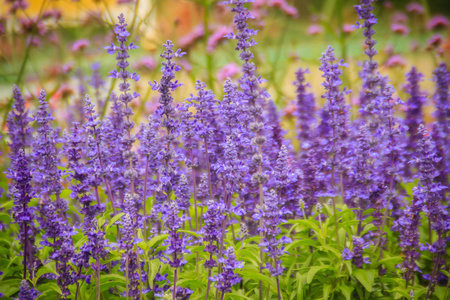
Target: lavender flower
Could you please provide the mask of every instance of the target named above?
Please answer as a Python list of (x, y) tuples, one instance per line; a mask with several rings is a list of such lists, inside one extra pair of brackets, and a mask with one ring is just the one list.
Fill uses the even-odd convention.
[(163, 261), (170, 265), (174, 270), (174, 277), (173, 296), (174, 300), (177, 289), (177, 279), (178, 269), (188, 262), (183, 258), (183, 254), (191, 252), (186, 247), (186, 240), (183, 236), (183, 234), (177, 231), (180, 229), (185, 218), (178, 216), (179, 210), (177, 203), (172, 201), (165, 208), (165, 217), (164, 215), (165, 226), (168, 230), (167, 248), (163, 257)]
[(447, 176), (450, 172), (450, 151), (448, 146), (450, 138), (450, 99), (449, 95), (450, 73), (445, 63), (441, 63), (438, 68), (437, 67), (433, 73), (433, 79), (436, 85), (436, 90), (433, 97), (435, 105), (435, 116), (436, 120), (433, 125), (432, 136), (436, 144), (437, 152), (442, 159), (438, 164), (438, 169), (440, 170), (440, 174), (438, 178), (442, 185), (448, 185), (448, 180)]
[[(417, 71), (417, 67), (412, 67), (411, 71), (408, 73), (406, 75), (408, 82), (405, 86), (405, 90), (410, 96), (406, 103), (406, 110), (405, 125), (409, 128), (407, 129), (408, 137), (407, 143), (406, 145), (406, 149), (410, 154), (414, 155), (415, 151), (417, 148), (417, 142), (420, 137), (420, 135), (418, 131), (419, 125), (423, 123), (423, 118), (422, 107), (426, 99), (426, 95), (422, 90), (421, 92), (419, 84), (423, 79), (423, 74)], [(409, 168), (406, 168), (407, 176), (410, 171)]]
[(283, 236), (278, 239), (277, 237), (281, 232), (280, 225), (285, 222), (284, 216), (291, 213), (291, 212), (279, 204), (276, 193), (273, 189), (265, 198), (264, 208), (262, 207), (252, 216), (257, 220), (263, 219), (263, 226), (258, 229), (264, 233), (264, 238), (260, 245), (268, 255), (268, 256), (273, 262), (273, 266), (267, 261), (266, 266), (270, 271), (271, 275), (275, 277), (282, 275), (284, 269), (281, 264), (282, 262), (280, 258), (285, 253), (283, 244), (287, 244), (293, 242), (290, 238)]
[(163, 158), (163, 164), (164, 168), (160, 171), (160, 181), (162, 186), (161, 189), (166, 193), (165, 198), (169, 200), (173, 188), (176, 184), (176, 168), (175, 164), (178, 158), (177, 152), (173, 149), (173, 145), (176, 139), (177, 135), (178, 124), (176, 119), (177, 115), (177, 111), (173, 104), (172, 92), (182, 85), (175, 80), (175, 74), (181, 70), (181, 67), (176, 64), (173, 60), (175, 58), (181, 57), (186, 54), (179, 49), (175, 53), (172, 49), (174, 45), (171, 41), (167, 41), (164, 45), (166, 49), (161, 56), (164, 60), (162, 70), (163, 73), (159, 84), (155, 80), (154, 83), (149, 82), (153, 90), (157, 90), (160, 94), (159, 105), (155, 113), (161, 126), (167, 130), (162, 138), (163, 147), (161, 150), (161, 154)]
[(351, 251), (347, 248), (346, 247), (342, 253), (342, 258), (345, 260), (352, 260), (352, 263), (358, 268), (362, 268), (363, 264), (369, 264), (370, 262), (368, 257), (363, 257), (364, 249), (368, 248), (369, 247), (369, 243), (365, 242), (366, 241), (362, 238), (358, 237), (353, 237), (353, 251)]
[(321, 76), (326, 79), (322, 84), (326, 91), (322, 98), (325, 98), (327, 101), (323, 109), (329, 116), (328, 124), (331, 129), (331, 135), (328, 142), (324, 148), (325, 152), (331, 153), (332, 156), (328, 168), (342, 172), (343, 155), (346, 147), (346, 140), (348, 136), (348, 114), (349, 108), (345, 101), (345, 95), (351, 92), (344, 88), (342, 92), (339, 87), (343, 84), (339, 77), (342, 75), (342, 71), (338, 68), (348, 66), (341, 61), (339, 62), (335, 62), (336, 60), (333, 47), (329, 46), (320, 59), (322, 63), (320, 69), (324, 74)]
[(297, 120), (298, 140), (300, 141), (300, 146), (305, 149), (311, 147), (313, 140), (313, 130), (314, 126), (317, 121), (315, 115), (315, 106), (314, 97), (313, 93), (307, 91), (310, 87), (309, 83), (306, 82), (305, 78), (305, 74), (309, 74), (311, 72), (307, 69), (300, 68), (295, 73), (296, 77), (296, 81), (293, 83), (296, 87), (297, 98), (296, 105), (297, 111), (296, 109), (295, 116)]
[(415, 272), (420, 272), (417, 262), (420, 257), (420, 253), (418, 252), (419, 246), (419, 228), (421, 224), (420, 222), (421, 218), (420, 213), (423, 209), (423, 200), (421, 188), (416, 188), (413, 192), (414, 197), (410, 206), (407, 206), (402, 215), (399, 219), (394, 221), (393, 230), (399, 231), (400, 237), (400, 246), (402, 247), (402, 251), (404, 255), (404, 260), (401, 266), (407, 270), (404, 276), (406, 281), (406, 289), (411, 281), (412, 283), (415, 276)]
[(224, 219), (223, 213), (225, 210), (223, 203), (218, 203), (210, 200), (207, 204), (208, 209), (203, 217), (205, 224), (202, 229), (203, 239), (204, 244), (205, 242), (205, 247), (204, 251), (209, 253), (209, 259), (205, 261), (205, 267), (210, 269), (217, 266), (217, 262), (213, 258), (218, 252), (218, 246), (221, 240), (221, 226)]
[(379, 80), (377, 72), (378, 64), (373, 58), (377, 53), (374, 47), (377, 41), (373, 37), (375, 30), (373, 30), (373, 26), (378, 22), (372, 12), (375, 8), (371, 4), (376, 0), (361, 0), (361, 5), (354, 5), (359, 18), (364, 20), (364, 24), (356, 23), (358, 28), (364, 28), (363, 36), (366, 37), (365, 44), (367, 48), (364, 52), (369, 59), (363, 63), (363, 68), (360, 76), (363, 80), (363, 90), (360, 97), (360, 100), (362, 111), (370, 111), (374, 108), (371, 106), (365, 107), (370, 104), (376, 96), (376, 92), (375, 89), (378, 84)]
[(13, 85), (13, 97), (14, 101), (13, 106), (13, 110), (8, 114), (6, 123), (8, 128), (8, 134), (12, 142), (9, 145), (11, 153), (9, 158), (13, 159), (13, 156), (18, 154), (19, 150), (22, 149), (25, 151), (31, 145), (32, 141), (32, 135), (31, 137), (32, 129), (28, 125), (31, 120), (30, 116), (28, 115), (28, 111), (25, 107), (25, 101), (19, 88), (15, 85)]
[(243, 268), (244, 264), (236, 259), (233, 247), (229, 247), (225, 252), (226, 258), (222, 257), (218, 259), (218, 262), (223, 264), (223, 271), (212, 279), (217, 282), (215, 287), (220, 291), (222, 291), (222, 300), (226, 292), (231, 292), (232, 290), (231, 288), (242, 280), (233, 270)]
[(14, 205), (12, 210), (15, 223), (19, 225), (19, 233), (18, 238), (23, 248), (23, 262), (24, 268), (23, 279), (27, 279), (27, 270), (32, 269), (37, 250), (35, 246), (35, 237), (37, 233), (34, 223), (35, 215), (34, 216), (35, 209), (29, 206), (29, 203), (33, 196), (33, 192), (31, 184), (32, 176), (28, 164), (28, 162), (23, 149), (20, 149), (12, 161), (8, 177), (13, 180), (13, 186), (10, 193), (13, 195)]
[(21, 282), (21, 284), (19, 290), (19, 295), (18, 300), (35, 300), (40, 294), (38, 291), (31, 287), (30, 286), (27, 281), (28, 280), (23, 279)]
[(37, 193), (42, 199), (44, 203), (49, 201), (51, 195), (55, 195), (57, 199), (55, 204), (60, 214), (67, 210), (67, 203), (58, 197), (63, 188), (60, 181), (61, 175), (61, 171), (57, 168), (60, 164), (59, 157), (59, 151), (56, 146), (59, 141), (58, 132), (51, 127), (51, 123), (54, 119), (48, 110), (49, 106), (46, 100), (46, 93), (42, 89), (39, 99), (39, 107), (35, 114), (34, 119), (38, 125), (37, 134), (33, 142), (33, 151), (32, 156), (33, 158), (35, 171), (33, 172), (34, 178), (33, 176), (37, 189)]

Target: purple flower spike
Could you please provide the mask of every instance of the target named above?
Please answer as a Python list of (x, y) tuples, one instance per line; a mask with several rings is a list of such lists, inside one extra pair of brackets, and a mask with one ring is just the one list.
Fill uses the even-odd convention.
[(21, 282), (21, 284), (19, 290), (19, 295), (18, 300), (35, 300), (40, 294), (38, 291), (31, 287), (30, 286), (27, 281), (28, 280), (23, 279)]
[(363, 257), (364, 249), (368, 248), (369, 247), (369, 243), (365, 242), (366, 241), (362, 238), (358, 237), (353, 237), (353, 251), (350, 251), (347, 247), (342, 253), (342, 259), (347, 260), (352, 260), (352, 263), (358, 268), (362, 268), (363, 264), (369, 264), (370, 262), (368, 257)]
[(306, 149), (312, 146), (313, 142), (313, 129), (316, 122), (315, 109), (314, 94), (307, 91), (312, 87), (305, 81), (305, 74), (309, 74), (311, 72), (307, 69), (299, 68), (296, 72), (296, 81), (294, 81), (294, 85), (297, 87), (296, 91), (297, 95), (296, 108), (295, 116), (297, 117), (297, 123), (298, 137), (300, 144), (302, 148)]
[(212, 280), (217, 282), (215, 287), (224, 294), (227, 292), (231, 292), (232, 290), (231, 288), (242, 280), (234, 271), (236, 269), (241, 269), (245, 265), (241, 262), (236, 260), (234, 249), (230, 247), (224, 252), (225, 258), (222, 257), (218, 259), (218, 262), (223, 264), (223, 269), (222, 273), (219, 273), (218, 276), (211, 278)]
[[(411, 96), (406, 103), (406, 110), (405, 125), (409, 128), (407, 129), (408, 137), (406, 149), (411, 155), (415, 154), (417, 147), (418, 139), (420, 138), (420, 134), (418, 131), (419, 127), (423, 122), (423, 118), (422, 107), (426, 100), (426, 94), (421, 90), (419, 85), (422, 80), (423, 82), (423, 74), (419, 72), (416, 67), (413, 67), (410, 72), (406, 74), (406, 77), (408, 82), (405, 87), (406, 92)], [(409, 175), (410, 170), (407, 168), (407, 175)]]

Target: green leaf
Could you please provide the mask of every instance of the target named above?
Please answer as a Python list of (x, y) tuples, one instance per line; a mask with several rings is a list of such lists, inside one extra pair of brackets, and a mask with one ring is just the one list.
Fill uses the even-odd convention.
[(365, 288), (368, 292), (372, 292), (372, 286), (374, 281), (374, 277), (371, 271), (373, 271), (374, 270), (370, 270), (356, 269), (357, 270), (353, 270), (353, 275)]
[(307, 283), (310, 284), (313, 280), (317, 272), (327, 269), (331, 269), (331, 267), (329, 266), (314, 266), (310, 268), (307, 275)]
[(43, 293), (47, 293), (49, 291), (53, 291), (59, 294), (60, 296), (62, 293), (62, 292), (58, 285), (54, 282), (49, 282), (38, 286), (38, 290)]
[(266, 286), (265, 288), (270, 285), (270, 289), (275, 293), (277, 293), (277, 288), (276, 290), (277, 285), (275, 279), (264, 274), (262, 274), (256, 271), (250, 270), (243, 270), (241, 274), (243, 278), (250, 278), (256, 281), (262, 281)]
[(187, 230), (178, 230), (178, 232), (180, 232), (195, 236), (196, 237), (201, 238), (202, 236), (202, 235), (196, 232)]
[(117, 221), (125, 215), (125, 213), (120, 213), (112, 217), (107, 226), (106, 227), (107, 232), (115, 223)]
[(157, 236), (156, 236), (151, 239), (148, 243), (148, 248), (150, 249), (157, 245), (164, 240), (167, 239), (168, 235), (169, 234), (162, 234)]
[(21, 279), (10, 279), (8, 280), (4, 280), (0, 281), (0, 292), (4, 294), (4, 295), (8, 297), (14, 295), (18, 290), (19, 292), (19, 288), (21, 281)]
[(323, 295), (324, 300), (327, 300), (329, 296), (332, 286), (329, 284), (324, 284), (323, 291), (323, 293), (324, 297)]
[(340, 290), (342, 294), (343, 294), (346, 299), (347, 300), (351, 300), (351, 296), (354, 289), (355, 288), (345, 285), (341, 286), (340, 285)]
[(10, 224), (11, 222), (11, 218), (9, 214), (4, 213), (0, 213), (0, 221), (5, 222), (5, 223)]

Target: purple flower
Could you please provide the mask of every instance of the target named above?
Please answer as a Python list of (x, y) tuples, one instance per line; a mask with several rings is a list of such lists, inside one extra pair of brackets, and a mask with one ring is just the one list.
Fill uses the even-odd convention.
[(164, 261), (169, 264), (172, 268), (176, 269), (186, 264), (187, 262), (183, 257), (183, 253), (189, 253), (189, 251), (186, 247), (186, 241), (182, 233), (178, 232), (179, 229), (181, 229), (183, 221), (186, 220), (182, 217), (178, 216), (179, 210), (177, 203), (173, 201), (166, 205), (164, 212), (164, 224), (168, 231), (169, 236), (166, 242), (167, 248), (165, 252)]
[(23, 279), (21, 282), (21, 284), (19, 290), (18, 300), (35, 300), (40, 294), (38, 291), (31, 287), (30, 286), (27, 281), (28, 280)]
[(450, 73), (445, 63), (441, 63), (438, 68), (435, 69), (433, 73), (433, 79), (436, 86), (436, 90), (433, 96), (435, 107), (435, 111), (434, 115), (436, 119), (433, 125), (433, 128), (431, 133), (436, 145), (437, 155), (443, 159), (437, 163), (437, 167), (440, 173), (438, 180), (442, 185), (448, 185), (448, 175), (450, 172), (450, 147), (448, 146), (450, 142), (450, 99), (449, 95)]
[(297, 109), (295, 115), (297, 119), (298, 140), (300, 141), (300, 146), (305, 149), (311, 147), (314, 138), (313, 129), (317, 121), (315, 114), (315, 109), (314, 94), (308, 91), (311, 87), (309, 83), (306, 82), (305, 78), (305, 74), (309, 74), (311, 72), (307, 69), (300, 68), (295, 72), (296, 77), (296, 81), (293, 82), (296, 87), (297, 98), (296, 105)]
[(224, 254), (226, 258), (222, 257), (218, 259), (218, 262), (223, 264), (222, 272), (215, 277), (211, 278), (212, 280), (216, 282), (216, 288), (224, 294), (227, 292), (231, 292), (232, 291), (231, 287), (243, 280), (233, 271), (236, 269), (241, 269), (245, 265), (241, 262), (236, 260), (234, 249), (231, 247), (229, 247)]
[(405, 277), (406, 283), (406, 287), (415, 276), (415, 272), (421, 272), (416, 262), (420, 259), (419, 246), (419, 228), (421, 225), (421, 218), (420, 213), (423, 209), (423, 195), (420, 188), (416, 188), (413, 192), (414, 196), (411, 205), (407, 206), (398, 220), (394, 221), (393, 230), (399, 231), (400, 237), (400, 244), (404, 256), (404, 260), (401, 266), (406, 269)]
[(217, 255), (221, 240), (222, 232), (222, 223), (225, 217), (223, 214), (225, 210), (225, 207), (223, 203), (218, 203), (214, 201), (209, 201), (207, 204), (208, 209), (207, 210), (203, 217), (205, 225), (202, 229), (202, 239), (205, 246), (204, 252), (209, 253), (209, 259), (205, 261), (205, 268), (210, 269), (217, 266), (217, 262), (214, 260), (214, 256)]
[(35, 209), (29, 206), (29, 203), (34, 195), (31, 184), (32, 176), (28, 164), (28, 162), (23, 149), (20, 149), (11, 162), (8, 177), (13, 180), (13, 185), (10, 192), (13, 197), (14, 205), (12, 209), (14, 221), (19, 227), (18, 239), (23, 247), (23, 256), (24, 274), (23, 278), (27, 279), (27, 269), (31, 269), (35, 260), (35, 254), (37, 253), (37, 249), (35, 246), (35, 238), (37, 231), (34, 225), (35, 213)]
[(353, 237), (353, 251), (351, 251), (347, 248), (343, 251), (341, 255), (342, 259), (347, 260), (352, 260), (352, 263), (358, 268), (362, 268), (363, 264), (370, 264), (369, 258), (365, 257), (363, 257), (364, 249), (365, 249), (369, 247), (369, 243), (365, 242), (366, 241), (362, 238), (358, 237)]
[(39, 99), (39, 107), (35, 114), (34, 119), (38, 125), (37, 134), (33, 142), (33, 151), (32, 155), (34, 164), (34, 181), (37, 189), (37, 193), (44, 203), (49, 201), (51, 195), (56, 195), (56, 208), (61, 212), (65, 212), (67, 209), (67, 203), (63, 200), (59, 196), (63, 188), (60, 181), (61, 176), (61, 172), (58, 168), (60, 164), (59, 157), (59, 151), (56, 145), (61, 141), (58, 136), (59, 132), (53, 129), (51, 123), (54, 119), (49, 111), (49, 105), (46, 99), (46, 93), (42, 89)]
[(366, 39), (365, 44), (367, 48), (364, 52), (369, 59), (363, 63), (363, 67), (360, 76), (363, 80), (363, 84), (362, 86), (363, 90), (361, 93), (360, 100), (363, 116), (365, 111), (369, 112), (374, 108), (370, 105), (376, 95), (375, 89), (379, 80), (377, 71), (378, 63), (373, 58), (377, 53), (374, 47), (377, 41), (373, 37), (375, 30), (373, 30), (373, 26), (377, 24), (377, 20), (372, 12), (375, 8), (371, 5), (375, 0), (361, 0), (361, 5), (354, 5), (359, 18), (360, 19), (364, 20), (364, 24), (356, 23), (358, 28), (364, 28), (363, 35)]
[(285, 222), (284, 216), (291, 213), (291, 212), (282, 206), (282, 204), (278, 202), (276, 191), (271, 190), (265, 197), (264, 207), (260, 207), (253, 216), (254, 219), (262, 221), (263, 226), (257, 229), (265, 234), (263, 235), (265, 236), (260, 244), (261, 247), (264, 247), (264, 252), (266, 252), (273, 263), (273, 267), (268, 261), (266, 265), (272, 276), (276, 277), (282, 275), (284, 269), (281, 264), (282, 262), (280, 258), (285, 253), (283, 244), (287, 244), (292, 242), (292, 240), (285, 236), (278, 238), (278, 236), (281, 232), (280, 225)]
[[(330, 170), (332, 178), (338, 177), (332, 173), (337, 172), (342, 175), (345, 171), (345, 151), (348, 141), (349, 106), (345, 103), (345, 95), (351, 92), (344, 88), (341, 92), (340, 87), (342, 83), (340, 77), (343, 73), (340, 67), (348, 66), (341, 61), (337, 62), (335, 56), (333, 47), (329, 46), (320, 59), (321, 61), (321, 67), (319, 68), (323, 73), (322, 77), (326, 80), (322, 84), (325, 89), (325, 94), (321, 97), (327, 100), (322, 111), (328, 115), (328, 125), (330, 129), (329, 136), (320, 142), (320, 146), (323, 152), (331, 155), (326, 164), (326, 168)], [(336, 194), (335, 187), (335, 183), (331, 181), (328, 193), (330, 197)]]
[(28, 115), (28, 111), (25, 106), (25, 101), (19, 88), (15, 85), (13, 85), (13, 97), (14, 101), (12, 109), (10, 113), (8, 114), (6, 123), (8, 128), (8, 134), (11, 140), (9, 147), (11, 152), (10, 156), (11, 160), (15, 154), (16, 156), (20, 149), (26, 150), (31, 145), (32, 141), (32, 128), (28, 126), (29, 122), (33, 119)]
[[(410, 96), (406, 103), (406, 110), (405, 125), (409, 128), (407, 129), (408, 137), (406, 149), (412, 156), (416, 152), (418, 139), (421, 137), (418, 131), (419, 126), (423, 123), (423, 116), (422, 107), (426, 100), (426, 94), (421, 90), (419, 85), (423, 78), (423, 74), (417, 71), (417, 67), (412, 67), (411, 71), (408, 73), (406, 75), (408, 82), (405, 86), (405, 90)], [(410, 172), (409, 168), (407, 168), (406, 172)]]

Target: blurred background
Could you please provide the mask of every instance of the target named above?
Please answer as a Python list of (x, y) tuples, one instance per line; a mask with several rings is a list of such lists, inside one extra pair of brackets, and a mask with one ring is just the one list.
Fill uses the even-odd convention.
[[(46, 89), (57, 119), (71, 121), (74, 117), (69, 117), (70, 107), (81, 102), (86, 92), (94, 96), (101, 112), (106, 112), (108, 95), (118, 86), (106, 75), (115, 68), (115, 57), (108, 55), (103, 48), (116, 40), (112, 30), (119, 14), (124, 13), (132, 39), (140, 48), (129, 53), (132, 71), (137, 71), (141, 78), (134, 88), (142, 95), (134, 104), (137, 119), (142, 119), (155, 109), (157, 93), (150, 88), (148, 81), (159, 80), (162, 44), (169, 39), (189, 54), (179, 61), (183, 69), (178, 79), (186, 86), (177, 91), (175, 101), (183, 101), (192, 91), (196, 79), (205, 81), (220, 99), (223, 81), (227, 77), (238, 78), (240, 64), (234, 41), (223, 39), (224, 35), (234, 30), (229, 5), (224, 6), (221, 1), (203, 0), (0, 0), (0, 103), (0, 117), (4, 132), (4, 119), (11, 106), (11, 86), (15, 83), (22, 88), (30, 107), (34, 107), (40, 89)], [(319, 96), (322, 92), (318, 58), (328, 45), (334, 46), (337, 55), (350, 65), (344, 72), (344, 84), (354, 91), (348, 98), (349, 103), (357, 105), (360, 81), (358, 73), (364, 54), (362, 30), (353, 28), (357, 19), (354, 7), (360, 1), (352, 0), (256, 0), (249, 6), (255, 18), (250, 26), (259, 30), (255, 39), (258, 43), (254, 50), (259, 73), (267, 80), (265, 85), (283, 114), (284, 125), (290, 128), (294, 109), (295, 88), (292, 84), (297, 67), (308, 67), (311, 72), (308, 77), (320, 107), (323, 101)], [(425, 75), (424, 88), (432, 94), (434, 84), (429, 80), (433, 70), (439, 61), (448, 61), (450, 57), (450, 0), (385, 0), (376, 2), (375, 14), (379, 21), (375, 27), (378, 53), (376, 57), (383, 75), (389, 75), (400, 97), (405, 97), (402, 89), (405, 79), (404, 74), (415, 64)]]

